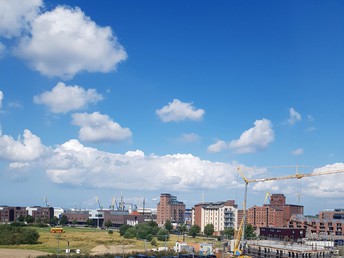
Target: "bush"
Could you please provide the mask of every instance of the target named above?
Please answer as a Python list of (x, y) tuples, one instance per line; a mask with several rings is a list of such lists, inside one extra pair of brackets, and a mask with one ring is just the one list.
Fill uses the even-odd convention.
[(29, 228), (17, 227), (10, 225), (0, 225), (0, 245), (9, 245), (30, 244), (36, 244), (38, 243), (39, 233), (34, 229)]
[(113, 234), (113, 230), (108, 230), (108, 234)]

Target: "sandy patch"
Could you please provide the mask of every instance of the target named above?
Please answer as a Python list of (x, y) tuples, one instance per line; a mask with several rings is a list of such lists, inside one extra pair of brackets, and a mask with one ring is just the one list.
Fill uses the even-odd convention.
[(32, 250), (14, 249), (8, 249), (0, 248), (0, 257), (3, 258), (33, 258), (42, 255), (46, 255), (50, 253), (45, 252)]
[(97, 246), (91, 250), (91, 255), (108, 254), (120, 254), (124, 252), (125, 253), (130, 253), (134, 251), (143, 251), (140, 249), (131, 249), (135, 246), (133, 245), (125, 245), (123, 249), (123, 245), (113, 245), (107, 246), (103, 245), (99, 245)]

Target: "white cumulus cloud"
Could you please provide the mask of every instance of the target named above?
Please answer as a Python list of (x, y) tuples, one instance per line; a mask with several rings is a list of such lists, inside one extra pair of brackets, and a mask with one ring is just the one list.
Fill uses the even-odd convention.
[(272, 124), (270, 120), (264, 119), (260, 120), (256, 120), (253, 127), (247, 130), (241, 134), (240, 138), (236, 140), (232, 140), (229, 144), (229, 148), (233, 150), (238, 153), (252, 153), (257, 151), (257, 150), (266, 148), (270, 143), (274, 141), (274, 132), (272, 128)]
[[(180, 191), (198, 188), (211, 189), (223, 188), (228, 189), (237, 186), (236, 180), (237, 176), (236, 172), (237, 164), (228, 164), (217, 162), (213, 162), (202, 160), (190, 154), (177, 154), (161, 156), (153, 155), (146, 156), (143, 152), (139, 150), (128, 152), (124, 154), (116, 154), (102, 151), (82, 145), (78, 140), (70, 140), (55, 149), (54, 154), (51, 158), (47, 160), (47, 175), (53, 183), (72, 185), (77, 185), (87, 187), (107, 188), (131, 190), (167, 190), (171, 191), (176, 190)], [(209, 185), (209, 178), (213, 182)]]
[(16, 141), (13, 137), (6, 135), (0, 135), (0, 159), (11, 161), (20, 162), (31, 161), (37, 159), (45, 153), (46, 147), (42, 145), (41, 141), (39, 137), (33, 134), (26, 128), (22, 137), (20, 136)]
[(224, 141), (222, 140), (220, 140), (215, 143), (211, 145), (207, 148), (208, 152), (215, 153), (220, 152), (229, 148), (228, 144)]
[(0, 36), (7, 38), (17, 37), (20, 36), (23, 31), (29, 29), (30, 22), (38, 15), (39, 9), (43, 4), (43, 0), (0, 0)]
[(175, 99), (167, 105), (160, 109), (156, 110), (156, 113), (163, 122), (182, 121), (186, 120), (190, 120), (197, 121), (202, 119), (204, 115), (205, 111), (202, 109), (198, 109), (193, 106), (192, 103), (184, 103), (177, 99)]
[(55, 76), (68, 79), (72, 78), (78, 73), (83, 71), (94, 72), (108, 72), (116, 69), (117, 64), (127, 59), (127, 55), (123, 47), (118, 41), (110, 27), (100, 27), (88, 17), (78, 8), (69, 8), (65, 6), (59, 6), (51, 11), (43, 13), (32, 21), (30, 35), (22, 37), (18, 46), (15, 51), (17, 56), (27, 60), (32, 68), (43, 74), (51, 77)]
[(89, 104), (94, 104), (103, 99), (102, 95), (101, 95), (94, 89), (90, 89), (86, 90), (79, 86), (66, 86), (64, 83), (60, 82), (50, 91), (47, 91), (39, 95), (34, 96), (34, 102), (37, 104), (44, 104), (49, 108), (51, 112), (56, 113), (66, 113), (72, 111), (78, 110), (84, 108)]
[(99, 112), (95, 112), (91, 114), (85, 113), (77, 113), (72, 115), (73, 124), (81, 127), (79, 131), (79, 136), (80, 140), (88, 142), (114, 142), (123, 141), (131, 138), (132, 134), (129, 128), (123, 128), (117, 123), (111, 120), (109, 116), (101, 114)]
[(289, 124), (293, 125), (297, 122), (301, 121), (302, 117), (300, 113), (297, 112), (294, 108), (290, 108), (289, 111), (289, 115), (290, 115), (288, 120)]

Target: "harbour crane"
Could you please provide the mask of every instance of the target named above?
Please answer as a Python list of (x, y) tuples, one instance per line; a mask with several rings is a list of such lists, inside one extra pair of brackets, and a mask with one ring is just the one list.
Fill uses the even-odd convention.
[(100, 210), (103, 210), (103, 205), (98, 196), (96, 198), (96, 202), (97, 202)]
[[(243, 173), (240, 168), (238, 166), (237, 171), (241, 176), (243, 179), (245, 183), (245, 187), (243, 207), (243, 214), (242, 223), (240, 223), (240, 227), (242, 227), (239, 231), (239, 233), (241, 229), (241, 234), (238, 234), (235, 244), (236, 250), (234, 250), (237, 256), (243, 257), (244, 244), (245, 240), (246, 217), (247, 192), (249, 182), (250, 183), (254, 183), (279, 180), (297, 179), (301, 179), (307, 177), (319, 176), (324, 175), (342, 173), (344, 173), (344, 169), (331, 169), (317, 170), (310, 173), (300, 173), (296, 169), (296, 174), (278, 177), (274, 177), (255, 179), (248, 179)], [(240, 243), (241, 240), (241, 245)]]
[(118, 205), (115, 197), (113, 197), (111, 204), (109, 208), (112, 210), (115, 210), (115, 206), (117, 211), (119, 208), (118, 209)]

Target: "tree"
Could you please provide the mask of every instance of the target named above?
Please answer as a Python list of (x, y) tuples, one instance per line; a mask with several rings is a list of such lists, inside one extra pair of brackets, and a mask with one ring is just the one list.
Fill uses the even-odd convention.
[(29, 215), (27, 215), (25, 221), (28, 223), (33, 223), (34, 221), (34, 220), (33, 216)]
[(185, 224), (181, 224), (178, 229), (181, 234), (185, 233), (186, 231), (187, 233), (187, 225)]
[(208, 237), (212, 236), (214, 232), (214, 225), (212, 224), (207, 224), (204, 228), (204, 234)]
[(165, 241), (169, 240), (169, 233), (167, 229), (162, 228), (158, 231), (157, 235), (157, 239), (160, 241)]
[(95, 225), (95, 223), (93, 219), (86, 219), (88, 220), (84, 223), (87, 225), (91, 227)]
[(201, 230), (199, 226), (198, 225), (194, 225), (190, 227), (188, 234), (194, 238), (195, 238), (197, 234), (199, 234)]
[(128, 229), (132, 227), (131, 225), (124, 224), (120, 226), (119, 230), (120, 236), (124, 236), (124, 235)]
[(106, 228), (108, 228), (112, 226), (112, 222), (109, 220), (107, 220), (104, 225), (105, 225)]
[(255, 238), (256, 236), (256, 234), (255, 234), (253, 226), (251, 224), (247, 224), (245, 230), (245, 237), (248, 238)]
[(67, 225), (68, 223), (68, 217), (66, 215), (62, 215), (60, 219), (60, 224), (63, 225)]
[(225, 228), (221, 233), (222, 236), (226, 239), (232, 239), (234, 236), (234, 228), (230, 227), (231, 228)]
[(25, 217), (22, 215), (20, 215), (17, 220), (17, 221), (22, 222), (26, 221), (25, 220)]
[(136, 229), (134, 227), (130, 227), (132, 228), (127, 229), (124, 235), (124, 238), (128, 238), (131, 239), (136, 237), (137, 235)]
[(168, 229), (168, 233), (169, 231), (170, 233), (173, 228), (173, 226), (170, 220), (166, 220), (164, 226), (167, 231)]
[(57, 225), (58, 223), (58, 219), (55, 215), (53, 218), (52, 217), (50, 223), (53, 225)]

